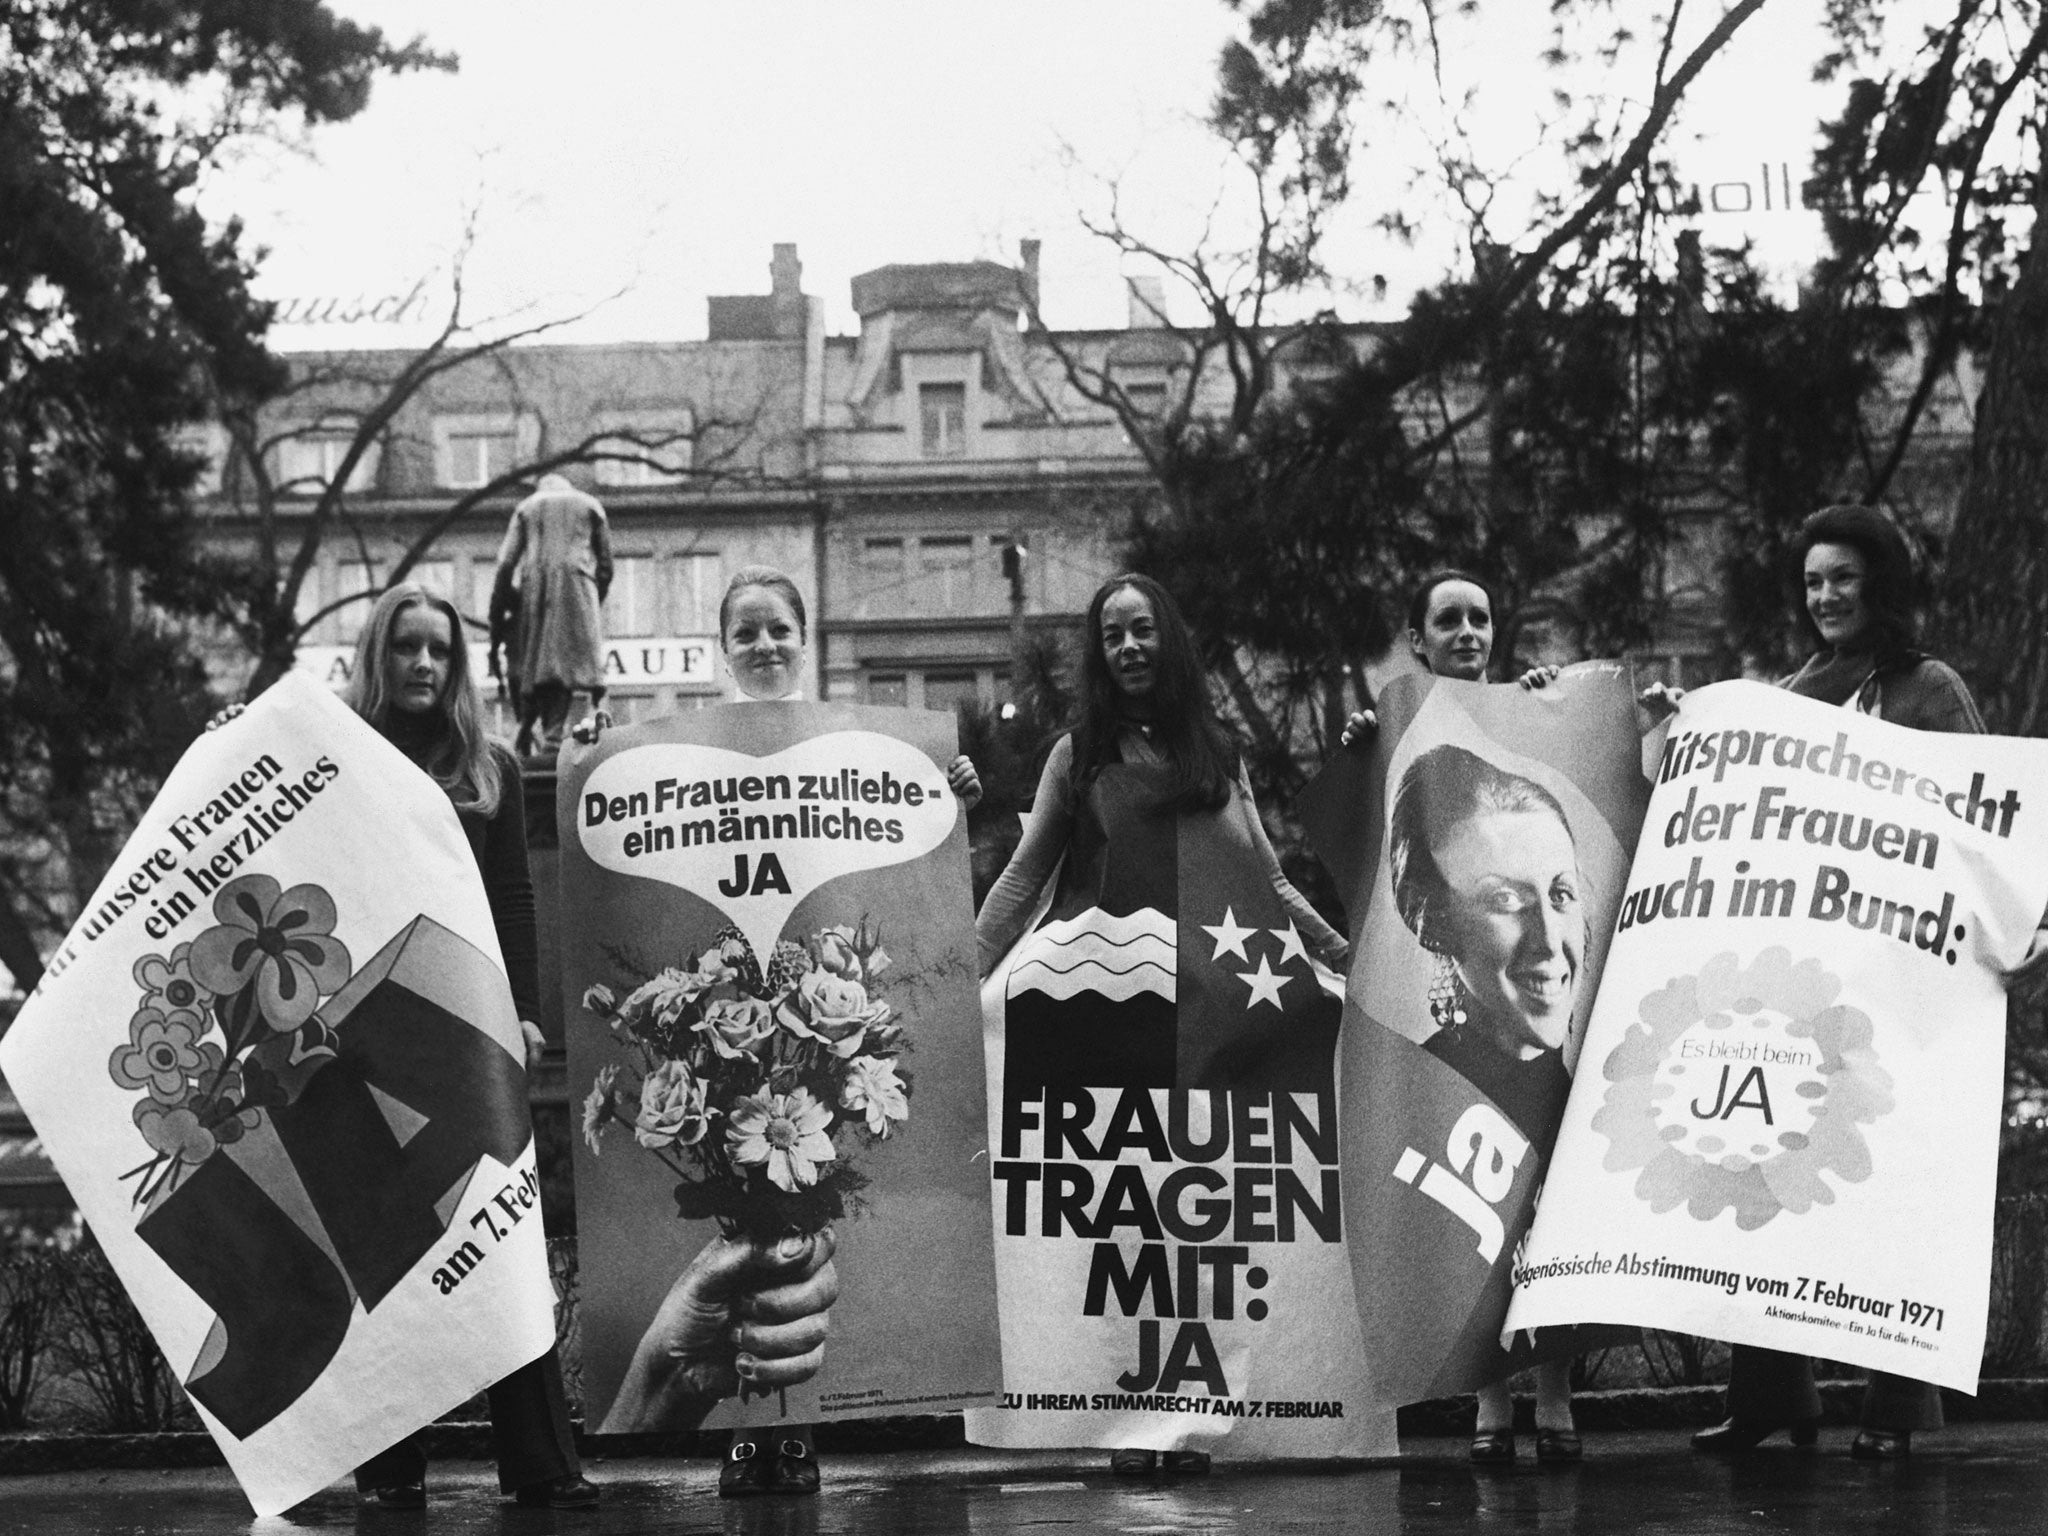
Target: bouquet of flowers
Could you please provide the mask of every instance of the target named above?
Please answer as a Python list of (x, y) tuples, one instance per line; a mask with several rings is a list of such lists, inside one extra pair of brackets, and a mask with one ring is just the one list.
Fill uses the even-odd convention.
[(295, 1088), (337, 1053), (335, 1036), (318, 1014), (323, 1000), (350, 979), (352, 959), (334, 932), (337, 910), (325, 889), (307, 883), (285, 890), (268, 874), (250, 874), (222, 886), (213, 904), (217, 925), (164, 954), (138, 958), (132, 973), (143, 994), (130, 1021), (128, 1043), (113, 1050), (107, 1068), (117, 1086), (144, 1092), (132, 1111), (135, 1124), (154, 1156), (121, 1176), (138, 1180), (132, 1200), (139, 1207), (261, 1123), (264, 1111), (292, 1102)]
[(584, 993), (583, 1008), (607, 1027), (626, 1060), (602, 1066), (584, 1103), (583, 1133), (594, 1155), (612, 1125), (629, 1127), (635, 1141), (677, 1175), (676, 1210), (683, 1219), (715, 1218), (726, 1237), (765, 1240), (817, 1232), (845, 1213), (869, 1180), (852, 1164), (855, 1152), (884, 1139), (908, 1121), (911, 1080), (898, 1061), (906, 1046), (892, 1006), (877, 995), (877, 981), (891, 961), (865, 916), (858, 925), (824, 927), (802, 942), (779, 941), (764, 972), (746, 938), (733, 926), (720, 929), (707, 949), (638, 983), (620, 1000), (612, 987), (594, 984)]

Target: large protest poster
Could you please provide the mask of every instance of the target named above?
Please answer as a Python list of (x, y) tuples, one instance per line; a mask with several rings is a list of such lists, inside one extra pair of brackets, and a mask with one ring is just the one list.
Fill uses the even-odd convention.
[(1468, 1391), (1531, 1362), (1572, 1353), (1586, 1341), (1563, 1330), (1501, 1344), (1512, 1266), (1537, 1205), (1645, 800), (1629, 674), (1611, 663), (1574, 666), (1541, 691), (1411, 676), (1393, 682), (1377, 700), (1379, 727), (1370, 747), (1343, 752), (1303, 798), (1304, 821), (1352, 916), (1354, 956), (1347, 988), (1342, 1116), (1347, 1228), (1373, 1385), (1392, 1404)]
[[(789, 702), (717, 706), (605, 732), (593, 749), (564, 756), (559, 789), (565, 1008), (571, 1085), (586, 1101), (575, 1155), (587, 1421), (608, 1433), (938, 1411), (991, 1399), (999, 1383), (966, 820), (942, 770), (957, 749), (951, 715), (900, 709)], [(777, 1239), (831, 1228), (839, 1286), (820, 1371), (803, 1383), (765, 1394), (742, 1390), (729, 1325), (711, 1337), (673, 1330), (680, 1310), (742, 1316), (746, 1298), (693, 1289), (720, 1242)], [(678, 1360), (682, 1385), (665, 1395), (645, 1390), (647, 1359)]]
[(2005, 1000), (1998, 973), (2021, 960), (2048, 896), (2048, 809), (2036, 803), (2048, 753), (2041, 741), (1917, 732), (1760, 685), (1736, 681), (1688, 695), (1667, 740), (1552, 1174), (1572, 1198), (1545, 1202), (1521, 1267), (1510, 1322), (1535, 1326), (1586, 1319), (1625, 1321), (1844, 1360), (1974, 1392), (1985, 1330), (1997, 1140), (2002, 1106)]
[(1090, 786), (1067, 857), (1034, 924), (983, 985), (1004, 1353), (1004, 1404), (967, 1414), (969, 1440), (991, 1445), (1187, 1448), (1245, 1457), (1385, 1457), (1397, 1451), (1393, 1413), (1371, 1406), (1346, 1250), (1336, 1103), (1336, 1042), (1341, 984), (1312, 960), (1247, 837), (1237, 804), (1212, 814), (1160, 814), (1153, 769), (1105, 768)]
[(278, 682), (238, 719), (198, 739), (177, 765), (0, 1046), (0, 1064), (78, 1206), (259, 1514), (280, 1512), (541, 1353), (553, 1342), (553, 1301), (539, 1211), (521, 1035), (484, 890), (465, 835), (444, 792), (322, 686), (297, 675)]

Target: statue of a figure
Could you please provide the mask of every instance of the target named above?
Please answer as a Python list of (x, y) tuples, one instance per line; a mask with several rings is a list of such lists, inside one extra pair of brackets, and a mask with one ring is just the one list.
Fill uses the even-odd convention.
[(605, 694), (601, 608), (613, 570), (607, 517), (601, 504), (557, 474), (547, 474), (514, 511), (498, 555), (490, 611), (493, 660), (500, 642), (506, 646), (511, 694), (520, 723), (516, 747), (522, 757), (531, 750), (537, 723), (547, 751), (559, 748), (574, 692), (588, 693), (593, 709)]

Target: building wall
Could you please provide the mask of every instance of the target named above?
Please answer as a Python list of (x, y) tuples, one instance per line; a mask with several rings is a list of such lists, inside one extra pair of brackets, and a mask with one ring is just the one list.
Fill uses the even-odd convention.
[[(1005, 699), (1010, 658), (1026, 633), (1073, 633), (1094, 587), (1111, 571), (1133, 508), (1152, 493), (1143, 458), (1112, 412), (1074, 387), (1066, 364), (1074, 361), (1163, 410), (1187, 390), (1191, 352), (1136, 287), (1128, 328), (1031, 335), (1021, 317), (1036, 272), (985, 262), (888, 266), (854, 279), (855, 335), (827, 336), (792, 247), (776, 247), (769, 294), (712, 297), (710, 340), (688, 343), (520, 347), (443, 373), (397, 414), (351, 485), (350, 526), (327, 537), (299, 611), (322, 616), (309, 635), (302, 664), (337, 677), (381, 573), (483, 473), (621, 431), (653, 436), (672, 475), (641, 465), (572, 464), (562, 471), (608, 506), (620, 572), (607, 607), (615, 714), (628, 718), (725, 696), (727, 681), (715, 637), (717, 598), (730, 574), (744, 564), (774, 565), (794, 578), (812, 613), (810, 689), (818, 696), (931, 707)], [(334, 469), (332, 444), (408, 357), (371, 351), (295, 358), (296, 390), (269, 408), (263, 426), (274, 468), (306, 473), (305, 491)], [(1717, 596), (1726, 507), (1704, 505), (1683, 523), (1667, 560), (1668, 623), (1642, 661), (1677, 682), (1700, 683), (1718, 666)], [(1944, 525), (1960, 481), (1975, 383), (1964, 368), (1939, 388), (1895, 498), (1936, 527)], [(481, 635), (496, 548), (515, 496), (493, 496), (448, 527), (414, 574), (452, 597)], [(1454, 428), (1462, 472), (1483, 477), (1487, 436), (1479, 394), (1468, 385), (1406, 402), (1418, 434)], [(247, 547), (256, 534), (248, 465), (225, 462), (211, 507), (214, 538)], [(1356, 325), (1281, 358), (1282, 383), (1322, 377), (1377, 344), (1371, 328)], [(1197, 411), (1222, 408), (1230, 379), (1213, 357), (1193, 383)], [(1877, 431), (1910, 387), (1918, 360), (1906, 356), (1870, 414)], [(275, 501), (289, 550), (309, 499), (287, 493)]]

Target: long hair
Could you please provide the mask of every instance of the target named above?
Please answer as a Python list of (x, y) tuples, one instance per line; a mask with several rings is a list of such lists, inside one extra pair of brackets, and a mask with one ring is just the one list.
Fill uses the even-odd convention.
[(1559, 801), (1539, 783), (1503, 769), (1464, 748), (1445, 743), (1418, 755), (1403, 775), (1389, 823), (1389, 859), (1394, 897), (1398, 914), (1428, 950), (1451, 955), (1455, 939), (1448, 909), (1450, 893), (1433, 851), (1459, 824), (1477, 815), (1505, 812), (1548, 812), (1569, 830), (1570, 824)]
[[(1873, 507), (1845, 504), (1822, 507), (1804, 520), (1794, 542), (1794, 580), (1799, 582), (1807, 555), (1818, 544), (1837, 544), (1853, 548), (1863, 557), (1866, 569), (1862, 598), (1870, 617), (1879, 671), (1912, 655), (1918, 630), (1914, 609), (1913, 558), (1903, 533), (1888, 515)], [(1802, 626), (1817, 646), (1827, 647), (1802, 598), (1796, 605)]]
[(503, 777), (484, 728), (482, 703), (471, 669), (464, 621), (452, 603), (409, 581), (387, 589), (376, 602), (358, 638), (353, 671), (343, 698), (365, 721), (390, 738), (401, 715), (392, 706), (387, 679), (393, 632), (402, 612), (423, 605), (439, 612), (448, 620), (452, 642), (448, 680), (425, 733), (429, 746), (421, 766), (446, 791), (456, 808), (489, 816), (497, 810), (503, 790)]
[(1101, 643), (1102, 612), (1111, 595), (1126, 588), (1138, 592), (1150, 603), (1159, 638), (1152, 693), (1154, 742), (1174, 772), (1173, 787), (1160, 809), (1173, 811), (1216, 810), (1226, 803), (1239, 772), (1239, 752), (1217, 716), (1192, 632), (1179, 608), (1166, 589), (1150, 576), (1129, 572), (1111, 577), (1098, 588), (1087, 609), (1081, 671), (1081, 714), (1074, 731), (1074, 783), (1080, 789), (1115, 758), (1117, 736), (1124, 721), (1121, 694), (1112, 675)]

